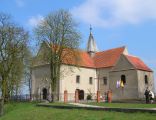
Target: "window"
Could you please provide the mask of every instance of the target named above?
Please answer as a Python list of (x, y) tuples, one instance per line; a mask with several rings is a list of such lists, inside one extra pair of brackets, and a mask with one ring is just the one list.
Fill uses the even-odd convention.
[(149, 76), (145, 75), (144, 80), (145, 80), (145, 84), (148, 84), (148, 77)]
[(122, 81), (124, 86), (126, 83), (126, 76), (125, 75), (121, 75), (121, 83)]
[(78, 74), (76, 77), (76, 83), (80, 83), (80, 76)]
[(103, 85), (107, 85), (107, 77), (103, 77)]
[(91, 77), (89, 77), (89, 84), (92, 84), (93, 82), (93, 78)]

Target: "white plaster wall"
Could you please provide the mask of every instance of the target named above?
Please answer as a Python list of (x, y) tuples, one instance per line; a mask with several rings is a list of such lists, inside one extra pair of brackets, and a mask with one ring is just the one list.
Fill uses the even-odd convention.
[[(59, 90), (60, 100), (63, 100), (64, 96), (64, 90), (67, 90), (70, 94), (72, 98), (72, 100), (74, 100), (75, 90), (77, 89), (84, 90), (85, 95), (85, 99), (88, 92), (89, 93), (96, 93), (97, 89), (97, 79), (95, 79), (96, 77), (96, 71), (95, 69), (85, 68), (80, 67), (80, 68), (72, 66), (66, 65), (62, 65), (61, 68), (61, 74), (59, 84)], [(34, 67), (32, 70), (32, 94), (39, 94), (39, 91), (42, 95), (42, 89), (46, 87), (49, 92), (47, 93), (51, 93), (50, 86), (50, 70), (49, 65), (41, 65), (43, 66)], [(76, 83), (76, 76), (79, 75), (80, 77), (80, 83)], [(91, 84), (89, 84), (89, 77), (92, 77), (93, 79), (93, 83)], [(40, 91), (39, 89), (40, 87)]]
[[(90, 93), (88, 92), (95, 93), (96, 93), (97, 89), (97, 79), (95, 79), (96, 77), (96, 69), (84, 68), (80, 67), (80, 68), (72, 66), (64, 65), (62, 65), (61, 69), (62, 75), (60, 79), (60, 93), (64, 93), (64, 90), (67, 90), (69, 94), (70, 93), (75, 93), (75, 90), (78, 89), (84, 90), (84, 93)], [(79, 75), (80, 77), (80, 83), (76, 83), (76, 76)], [(89, 77), (93, 77), (93, 83), (91, 84), (89, 84)]]

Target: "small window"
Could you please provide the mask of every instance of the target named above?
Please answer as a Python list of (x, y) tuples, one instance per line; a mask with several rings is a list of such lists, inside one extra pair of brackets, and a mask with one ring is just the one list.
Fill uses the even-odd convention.
[(148, 76), (146, 74), (144, 80), (145, 80), (145, 84), (148, 84)]
[(121, 83), (122, 81), (125, 86), (126, 83), (126, 76), (125, 75), (121, 75)]
[(89, 77), (89, 84), (92, 84), (93, 82), (93, 78), (91, 77)]
[(76, 77), (76, 83), (80, 83), (80, 76), (78, 74)]
[(107, 85), (107, 77), (103, 77), (103, 85)]

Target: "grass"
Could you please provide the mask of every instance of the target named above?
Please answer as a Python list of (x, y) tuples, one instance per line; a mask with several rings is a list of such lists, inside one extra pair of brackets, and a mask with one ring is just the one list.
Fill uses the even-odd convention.
[(99, 106), (108, 107), (110, 107), (113, 108), (111, 107), (115, 108), (113, 107), (118, 108), (156, 108), (156, 104), (143, 104), (139, 103), (141, 104), (129, 103), (101, 103), (103, 102), (99, 103), (93, 102), (91, 103), (87, 103), (87, 104)]
[(142, 120), (155, 120), (156, 116), (156, 114), (146, 113), (131, 113), (113, 112), (99, 111), (83, 110), (71, 109), (73, 110), (62, 109), (58, 109), (41, 107), (37, 107), (35, 103), (12, 103), (14, 104), (9, 104), (5, 105), (5, 115), (1, 117), (0, 116), (0, 120)]

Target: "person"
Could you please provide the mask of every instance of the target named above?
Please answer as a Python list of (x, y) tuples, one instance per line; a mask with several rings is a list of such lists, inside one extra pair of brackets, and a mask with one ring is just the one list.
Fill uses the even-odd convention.
[(148, 87), (147, 87), (144, 94), (146, 98), (146, 104), (149, 103), (149, 91)]
[(154, 93), (151, 91), (149, 91), (149, 97), (150, 103), (153, 103), (154, 101)]

